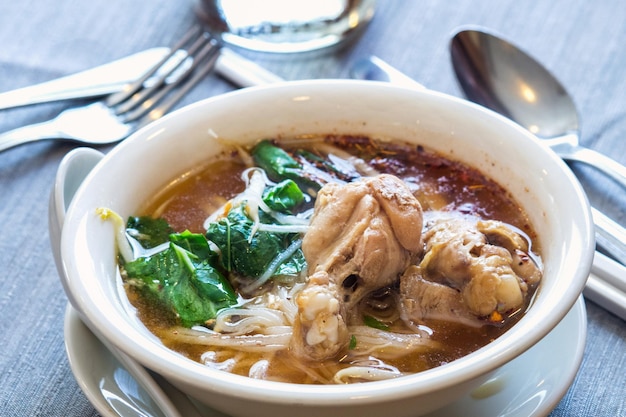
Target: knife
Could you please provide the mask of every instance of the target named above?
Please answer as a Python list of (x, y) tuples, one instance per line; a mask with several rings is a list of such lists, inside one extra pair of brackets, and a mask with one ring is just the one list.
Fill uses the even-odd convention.
[[(166, 47), (155, 47), (94, 68), (43, 83), (14, 90), (8, 92), (0, 93), (0, 110), (4, 109), (61, 100), (98, 97), (119, 91), (128, 83), (134, 81), (143, 75), (163, 58), (170, 50)], [(283, 81), (279, 77), (231, 50), (222, 47), (221, 55), (216, 64), (216, 72), (239, 87), (245, 87)], [(174, 55), (171, 65), (184, 57), (180, 55)], [(164, 67), (154, 75), (154, 79), (168, 69)], [(181, 65), (181, 72), (185, 69)], [(145, 82), (150, 83), (152, 78)]]
[(96, 97), (118, 91), (127, 83), (137, 79), (163, 58), (170, 50), (166, 47), (159, 47), (146, 50), (91, 69), (39, 84), (14, 90), (0, 94), (0, 109), (5, 109), (33, 104), (69, 99)]

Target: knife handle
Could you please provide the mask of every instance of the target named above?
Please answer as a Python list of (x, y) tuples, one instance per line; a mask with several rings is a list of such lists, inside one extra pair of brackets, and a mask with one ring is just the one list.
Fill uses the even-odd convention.
[(239, 87), (248, 87), (269, 84), (284, 81), (282, 78), (264, 68), (250, 60), (225, 47), (222, 47), (220, 56), (216, 64), (216, 72), (233, 83), (235, 85)]

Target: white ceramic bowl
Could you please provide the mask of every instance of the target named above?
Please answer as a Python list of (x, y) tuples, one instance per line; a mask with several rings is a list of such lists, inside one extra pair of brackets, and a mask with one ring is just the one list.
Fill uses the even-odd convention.
[[(61, 249), (68, 296), (85, 321), (96, 333), (145, 366), (161, 374), (184, 391), (211, 406), (230, 415), (263, 417), (320, 416), (418, 416), (453, 401), (485, 381), (491, 372), (519, 355), (543, 338), (568, 312), (583, 289), (593, 255), (592, 225), (587, 200), (580, 186), (564, 163), (526, 131), (504, 118), (471, 103), (435, 92), (411, 90), (387, 84), (356, 81), (320, 80), (279, 84), (242, 90), (196, 103), (172, 114), (138, 132), (111, 151), (90, 174), (79, 189), (67, 213), (62, 233)], [(125, 216), (136, 213), (145, 201), (167, 183), (221, 151), (216, 137), (242, 143), (250, 143), (262, 138), (281, 136), (287, 137), (311, 133), (342, 133), (408, 140), (480, 168), (511, 192), (526, 210), (542, 244), (545, 269), (542, 284), (531, 309), (510, 331), (485, 347), (461, 359), (428, 371), (392, 380), (337, 386), (313, 386), (261, 381), (213, 370), (187, 359), (163, 346), (128, 310), (124, 291), (116, 277), (115, 245), (112, 226), (96, 217), (95, 208), (108, 207)]]

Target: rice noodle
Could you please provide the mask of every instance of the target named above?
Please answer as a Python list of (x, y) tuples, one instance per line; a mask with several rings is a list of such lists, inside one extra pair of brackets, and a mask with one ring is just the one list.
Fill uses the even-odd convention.
[(269, 369), (270, 363), (267, 359), (263, 359), (258, 361), (251, 366), (249, 370), (248, 377), (256, 379), (267, 379), (267, 374)]
[(352, 354), (361, 355), (376, 353), (380, 357), (384, 359), (390, 359), (413, 352), (423, 352), (433, 349), (440, 348), (440, 344), (421, 334), (391, 332), (377, 329), (366, 326), (352, 326), (348, 329), (357, 342)]
[(335, 383), (342, 384), (363, 381), (372, 381), (385, 380), (399, 377), (409, 374), (401, 372), (396, 367), (381, 368), (365, 366), (353, 366), (339, 370), (336, 374), (333, 379)]
[(258, 230), (263, 231), (275, 233), (306, 233), (310, 227), (307, 225), (282, 225), (268, 224), (260, 223), (258, 226)]
[[(284, 321), (281, 325), (289, 326), (293, 326), (298, 309), (295, 303), (295, 295), (305, 286), (304, 282), (300, 282), (292, 285), (281, 285), (276, 283), (270, 291), (265, 291), (242, 304), (237, 308), (253, 311), (263, 309), (275, 312), (280, 315)], [(221, 310), (217, 315), (228, 315), (234, 308)]]
[(287, 348), (292, 335), (291, 331), (282, 333), (274, 334), (230, 335), (225, 335), (205, 329), (203, 332), (197, 328), (189, 329), (178, 326), (171, 329), (171, 333), (167, 335), (167, 338), (178, 343), (182, 343), (198, 345), (222, 347), (229, 347), (240, 351), (251, 352), (270, 352), (282, 350)]
[(232, 372), (237, 363), (237, 358), (229, 358), (222, 361), (219, 361), (217, 352), (213, 351), (208, 351), (201, 355), (201, 359), (202, 363), (214, 369), (228, 372)]
[(216, 321), (214, 328), (215, 332), (237, 335), (242, 335), (262, 331), (263, 329), (286, 325), (282, 312), (266, 308), (256, 307), (252, 308), (235, 308), (223, 309), (217, 314)]

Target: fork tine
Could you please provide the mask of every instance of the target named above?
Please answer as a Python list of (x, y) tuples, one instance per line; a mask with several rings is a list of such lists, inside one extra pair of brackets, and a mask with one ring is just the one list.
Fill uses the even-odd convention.
[[(197, 70), (191, 77), (190, 79), (180, 85), (180, 87), (165, 101), (161, 105), (155, 109), (151, 110), (144, 120), (142, 120), (142, 124), (152, 121), (157, 119), (169, 111), (171, 107), (175, 104), (192, 88), (214, 68), (219, 55), (219, 46), (215, 40), (211, 40), (211, 43), (203, 48), (207, 51), (202, 58), (197, 60), (199, 68)], [(203, 62), (202, 66), (199, 65)]]
[[(192, 61), (195, 62), (194, 56), (209, 40), (206, 34), (202, 33), (192, 44), (186, 51), (186, 57), (180, 61), (166, 73), (159, 77), (154, 84), (137, 92), (125, 101), (120, 103), (115, 109), (115, 113), (119, 115), (126, 113), (133, 109), (139, 105), (144, 105), (149, 102), (148, 100), (153, 94), (164, 86), (167, 78), (171, 76), (176, 71), (178, 71), (189, 58), (193, 58)], [(174, 84), (180, 79), (184, 79), (187, 75), (194, 67), (192, 62), (191, 66), (182, 72), (173, 83)], [(157, 101), (155, 99), (149, 101)]]
[[(121, 116), (125, 122), (133, 122), (149, 113), (146, 121), (155, 120), (160, 117), (165, 113), (208, 73), (215, 66), (219, 53), (219, 45), (217, 41), (204, 33), (201, 43), (202, 47), (196, 56), (194, 56), (192, 65), (174, 82), (165, 86), (156, 92), (148, 99), (143, 101), (140, 106), (129, 112)], [(175, 93), (170, 97), (156, 109), (153, 108), (163, 100), (173, 89), (177, 89)]]
[[(141, 77), (139, 79), (125, 87), (122, 91), (112, 94), (105, 100), (105, 104), (110, 107), (114, 106), (126, 100), (142, 88), (145, 81), (154, 75), (158, 70), (193, 38), (202, 30), (198, 25), (194, 25), (183, 37), (179, 42), (172, 47), (169, 54), (164, 57)], [(178, 67), (180, 63), (175, 66)], [(185, 60), (184, 58), (181, 62)]]

